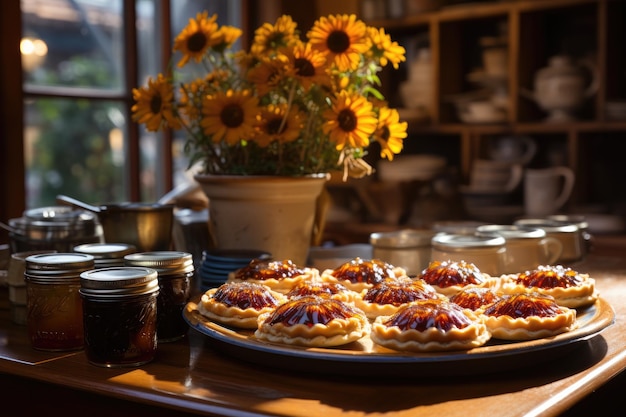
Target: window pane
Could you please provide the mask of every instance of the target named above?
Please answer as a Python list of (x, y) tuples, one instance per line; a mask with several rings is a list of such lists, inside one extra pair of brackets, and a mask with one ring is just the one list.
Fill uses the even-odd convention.
[(117, 90), (124, 88), (123, 55), (123, 35), (122, 0), (21, 0), (23, 32), (23, 38), (21, 48), (23, 56), (24, 78), (25, 83), (30, 86), (53, 86), (94, 87)]
[(28, 101), (25, 105), (25, 143), (27, 202), (29, 208), (56, 205), (56, 195), (64, 194), (92, 204), (102, 204), (125, 200), (125, 135), (126, 127), (122, 110), (124, 105), (115, 102), (68, 99), (37, 99)]
[[(242, 28), (242, 21), (241, 0), (185, 0), (187, 1), (171, 2), (172, 12), (172, 36), (176, 37), (188, 23), (190, 18), (195, 18), (197, 13), (206, 10), (209, 15), (217, 14), (218, 18), (217, 21), (219, 25), (229, 25)], [(184, 152), (184, 146), (186, 139), (185, 132), (182, 130), (175, 133), (172, 152), (173, 156), (173, 165), (174, 185), (176, 186), (186, 182), (193, 182), (193, 174), (194, 170), (187, 171), (189, 159)], [(186, 71), (190, 78), (199, 77), (203, 75), (198, 73), (198, 69), (190, 65), (185, 70), (175, 69), (181, 73)], [(173, 65), (181, 59), (181, 54), (177, 53), (172, 57)]]

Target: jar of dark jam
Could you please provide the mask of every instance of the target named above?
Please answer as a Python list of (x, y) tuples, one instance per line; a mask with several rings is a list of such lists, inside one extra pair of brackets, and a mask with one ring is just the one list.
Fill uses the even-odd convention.
[(143, 252), (125, 255), (125, 266), (136, 266), (154, 269), (158, 272), (159, 292), (157, 303), (157, 335), (159, 342), (168, 342), (177, 340), (185, 336), (189, 328), (183, 317), (183, 310), (190, 298), (191, 284), (194, 274), (193, 256), (189, 253), (178, 251), (154, 251), (152, 252)]
[(124, 266), (124, 256), (138, 251), (134, 245), (123, 243), (88, 243), (86, 244), (79, 245), (73, 248), (74, 252), (88, 254), (94, 256), (95, 269), (102, 268)]
[(88, 361), (96, 366), (111, 367), (138, 366), (152, 361), (156, 355), (157, 347), (157, 299), (159, 290), (157, 272), (153, 269), (138, 267), (109, 267), (83, 272), (80, 277), (80, 291), (83, 301), (83, 317), (85, 336), (85, 351)]
[(66, 351), (83, 349), (84, 339), (83, 316), (82, 301), (79, 293), (80, 287), (80, 273), (94, 268), (94, 259), (92, 255), (73, 253), (46, 253), (28, 256), (25, 260), (25, 271), (24, 276), (26, 284), (27, 300), (27, 328), (32, 347), (39, 350), (54, 351)]

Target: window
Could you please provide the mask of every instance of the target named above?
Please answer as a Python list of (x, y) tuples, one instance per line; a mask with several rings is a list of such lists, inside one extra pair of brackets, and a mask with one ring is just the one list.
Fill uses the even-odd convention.
[(183, 1), (149, 0), (21, 0), (22, 36), (20, 47), (22, 55), (24, 105), (24, 151), (26, 206), (30, 208), (55, 204), (55, 195), (64, 194), (92, 204), (126, 201), (154, 201), (185, 179), (187, 164), (182, 151), (182, 138), (147, 132), (131, 120), (132, 88), (146, 83), (147, 78), (163, 71), (168, 63), (172, 39), (198, 11), (204, 10), (218, 14), (220, 23), (241, 26), (241, 2), (230, 0), (187, 0)]

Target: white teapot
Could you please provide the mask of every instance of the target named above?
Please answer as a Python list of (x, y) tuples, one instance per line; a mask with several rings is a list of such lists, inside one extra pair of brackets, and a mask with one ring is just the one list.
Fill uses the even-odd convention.
[[(596, 69), (587, 62), (576, 64), (570, 56), (558, 55), (550, 58), (548, 66), (539, 70), (535, 75), (534, 86), (534, 93), (527, 90), (521, 89), (522, 94), (537, 102), (540, 108), (549, 113), (548, 121), (563, 121), (575, 119), (574, 114), (584, 103), (590, 97), (598, 90), (598, 79)], [(592, 79), (589, 84), (585, 75), (586, 70), (590, 72)]]

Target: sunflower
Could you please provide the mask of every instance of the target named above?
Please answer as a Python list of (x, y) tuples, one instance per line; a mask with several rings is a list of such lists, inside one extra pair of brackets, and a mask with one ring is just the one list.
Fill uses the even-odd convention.
[(331, 15), (327, 17), (322, 17), (316, 21), (307, 36), (313, 47), (330, 56), (330, 60), (335, 62), (339, 71), (349, 71), (357, 69), (361, 59), (361, 56), (369, 50), (371, 41), (367, 35), (367, 26), (361, 20), (357, 20), (356, 15)]
[(170, 127), (176, 129), (180, 127), (180, 121), (175, 117), (174, 108), (174, 87), (162, 74), (158, 74), (156, 79), (150, 78), (146, 87), (137, 88), (133, 89), (133, 98), (136, 103), (132, 106), (133, 120), (145, 125), (148, 131), (157, 131), (163, 128)]
[(303, 127), (303, 123), (301, 113), (293, 109), (286, 115), (287, 109), (286, 104), (277, 105), (271, 104), (263, 109), (260, 117), (261, 121), (258, 127), (258, 133), (255, 138), (255, 142), (257, 142), (259, 146), (264, 147), (268, 146), (271, 142), (276, 141), (283, 143), (291, 142), (297, 139)]
[(247, 73), (247, 80), (251, 83), (255, 85), (259, 96), (263, 96), (274, 89), (280, 82), (284, 78), (285, 74), (286, 57), (284, 55), (280, 55), (271, 59), (263, 59), (256, 63)]
[(260, 27), (256, 29), (254, 39), (250, 49), (251, 53), (258, 56), (266, 55), (271, 52), (275, 52), (282, 48), (290, 46), (298, 42), (298, 37), (296, 31), (297, 25), (289, 15), (283, 15), (276, 20), (275, 24), (265, 23)]
[(396, 42), (391, 40), (391, 37), (385, 31), (383, 27), (379, 29), (372, 27), (368, 27), (368, 33), (372, 43), (372, 48), (369, 50), (373, 57), (379, 61), (381, 66), (385, 67), (389, 61), (395, 69), (398, 69), (400, 62), (404, 62), (406, 60), (405, 53), (405, 48), (401, 46)]
[(300, 42), (289, 50), (284, 51), (288, 60), (288, 72), (293, 75), (306, 91), (314, 84), (321, 85), (326, 85), (330, 83), (329, 76), (326, 72), (326, 58), (324, 54), (312, 48), (311, 44)]
[(208, 18), (208, 11), (201, 12), (203, 13), (198, 13), (195, 19), (190, 19), (188, 24), (178, 35), (174, 41), (173, 51), (179, 51), (183, 53), (183, 58), (177, 63), (178, 67), (183, 67), (191, 58), (196, 62), (200, 62), (207, 50), (221, 40), (218, 34), (217, 14)]
[(347, 145), (351, 148), (366, 148), (369, 144), (369, 138), (374, 132), (377, 126), (377, 119), (372, 109), (373, 105), (364, 97), (358, 94), (350, 93), (344, 90), (340, 92), (338, 96), (332, 100), (332, 108), (324, 113), (324, 117), (326, 121), (323, 126), (324, 133), (329, 135), (330, 140), (334, 142), (338, 150), (342, 150)]
[(236, 27), (224, 25), (220, 27), (215, 33), (214, 40), (215, 44), (214, 48), (217, 50), (222, 51), (233, 46), (234, 43), (240, 38), (242, 34), (242, 30)]
[(397, 110), (386, 107), (381, 107), (379, 111), (379, 116), (378, 127), (375, 132), (374, 137), (376, 141), (380, 144), (381, 148), (380, 156), (389, 160), (393, 160), (394, 154), (399, 154), (403, 148), (403, 139), (407, 137), (407, 122), (399, 122), (399, 114)]
[(202, 107), (203, 117), (200, 124), (205, 134), (212, 137), (212, 142), (217, 143), (224, 141), (231, 146), (237, 144), (242, 140), (250, 139), (255, 131), (255, 123), (258, 111), (258, 99), (252, 95), (250, 90), (237, 91), (231, 90), (224, 92), (218, 92), (214, 95), (208, 96), (204, 99)]

